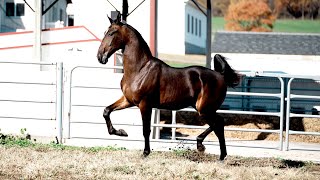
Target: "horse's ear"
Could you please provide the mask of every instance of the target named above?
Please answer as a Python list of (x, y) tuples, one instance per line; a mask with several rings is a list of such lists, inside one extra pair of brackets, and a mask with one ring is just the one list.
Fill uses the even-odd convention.
[(111, 25), (113, 23), (113, 19), (111, 18), (107, 15), (107, 16), (109, 20)]
[(114, 21), (117, 25), (118, 24), (121, 22), (121, 13), (118, 11), (117, 10), (118, 14), (116, 20)]
[(120, 23), (121, 20), (121, 14), (122, 13), (118, 12), (117, 19)]

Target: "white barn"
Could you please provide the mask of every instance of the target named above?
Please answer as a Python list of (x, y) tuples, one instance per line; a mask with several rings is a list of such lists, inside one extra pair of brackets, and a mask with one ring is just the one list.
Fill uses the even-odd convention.
[[(34, 0), (29, 0), (27, 5), (24, 0), (2, 0), (0, 3), (0, 32), (8, 32), (25, 31), (29, 31), (34, 29), (34, 11), (33, 13), (34, 5)], [(72, 2), (69, 0), (61, 0), (55, 3), (50, 10), (45, 13), (42, 18), (43, 24), (43, 29), (56, 27), (57, 26), (61, 27), (62, 26), (66, 26), (68, 21), (68, 17), (66, 12), (67, 4)], [(43, 2), (43, 12), (56, 0), (47, 0)]]
[[(117, 10), (122, 10), (122, 1), (110, 0), (111, 4), (104, 0), (87, 1), (79, 0), (60, 0), (43, 16), (42, 21), (43, 29), (53, 28), (57, 22), (65, 22), (55, 27), (59, 29), (52, 29), (43, 31), (42, 36), (42, 57), (41, 61), (61, 61), (67, 63), (73, 60), (72, 64), (79, 62), (89, 65), (97, 65), (96, 54), (99, 44), (99, 39), (103, 39), (104, 31), (109, 27), (109, 22), (107, 15), (111, 16), (111, 13)], [(151, 0), (147, 1), (135, 0), (130, 0), (129, 5), (127, 22), (138, 30), (149, 45), (158, 49), (158, 54), (175, 54), (182, 55), (191, 53), (204, 54), (206, 41), (206, 17), (192, 1), (184, 0), (178, 0), (172, 1), (164, 0), (160, 1)], [(9, 61), (23, 61), (21, 60), (33, 61), (33, 36), (31, 32), (34, 28), (34, 13), (23, 0), (6, 0), (0, 2), (0, 16), (1, 32), (10, 32), (8, 33), (0, 33), (1, 44), (0, 51), (0, 58)], [(69, 18), (71, 16), (75, 27), (81, 27), (71, 29), (66, 27)], [(55, 0), (47, 0), (44, 4), (44, 9), (48, 8)], [(155, 1), (157, 6), (156, 22), (152, 15), (154, 9)], [(8, 3), (14, 6), (12, 13), (6, 11)], [(31, 0), (27, 1), (31, 7), (35, 6)], [(156, 39), (156, 44), (151, 40)], [(21, 12), (16, 9), (22, 8)], [(153, 27), (152, 23), (157, 23)], [(18, 42), (14, 39), (20, 39)], [(155, 31), (157, 34), (155, 38)], [(114, 65), (110, 63), (107, 65)]]
[[(182, 55), (190, 53), (205, 54), (206, 34), (206, 16), (196, 7), (192, 1), (186, 0), (176, 0), (172, 1), (164, 0), (157, 0), (157, 43), (158, 53), (171, 54), (178, 54)], [(98, 36), (102, 38), (104, 32), (107, 28), (109, 22), (107, 18), (107, 15), (111, 16), (111, 11), (115, 11), (116, 7), (120, 12), (122, 9), (122, 1), (111, 1), (112, 5), (104, 0), (97, 0), (93, 3), (88, 1), (74, 0), (71, 8), (74, 16), (74, 21), (75, 25), (85, 26)], [(142, 0), (131, 0), (129, 3), (129, 13), (132, 12), (127, 19), (128, 23), (137, 29), (143, 36), (147, 43), (150, 43), (150, 24), (152, 20), (151, 17), (151, 1), (145, 1), (139, 6)], [(137, 10), (133, 10), (138, 6)]]
[[(158, 1), (158, 52), (168, 54), (205, 54), (206, 42), (206, 16), (196, 7), (192, 1), (180, 0), (173, 1)], [(205, 11), (205, 8), (202, 9)]]

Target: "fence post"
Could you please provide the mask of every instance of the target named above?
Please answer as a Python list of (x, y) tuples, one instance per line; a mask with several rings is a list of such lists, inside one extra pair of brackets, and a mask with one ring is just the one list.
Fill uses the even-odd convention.
[(56, 121), (57, 139), (58, 143), (62, 143), (62, 135), (63, 137), (62, 130), (62, 125), (63, 101), (63, 64), (62, 62), (58, 62), (56, 65)]
[[(172, 125), (176, 125), (176, 115), (177, 111), (172, 111)], [(176, 140), (176, 128), (172, 128), (172, 135), (171, 139), (174, 140)]]
[(284, 126), (283, 128), (284, 122), (284, 113), (285, 109), (283, 108), (285, 108), (284, 103), (285, 105), (285, 99), (284, 80), (280, 77), (277, 78), (280, 80), (281, 91), (280, 89), (281, 93), (280, 91), (281, 96), (280, 101), (280, 117), (279, 115), (280, 126), (279, 131), (280, 129), (279, 136), (280, 143), (279, 146), (280, 146), (279, 149), (281, 152), (283, 149), (283, 132)]
[(290, 131), (289, 133), (290, 129), (290, 121), (291, 105), (291, 84), (294, 79), (295, 78), (291, 78), (288, 82), (287, 89), (287, 99), (286, 116), (286, 129), (285, 146), (285, 150), (288, 151), (289, 149), (289, 139)]

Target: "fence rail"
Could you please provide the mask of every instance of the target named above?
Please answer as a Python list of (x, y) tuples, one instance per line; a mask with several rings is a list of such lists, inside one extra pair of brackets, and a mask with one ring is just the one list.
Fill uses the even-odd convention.
[[(8, 77), (4, 79), (0, 79), (0, 85), (12, 85), (49, 86), (54, 88), (55, 96), (55, 100), (37, 99), (0, 98), (0, 103), (10, 102), (13, 103), (50, 104), (54, 104), (55, 115), (51, 118), (33, 117), (15, 117), (7, 115), (0, 116), (0, 118), (11, 119), (36, 120), (55, 120), (55, 126), (56, 136), (59, 142), (64, 138), (92, 138), (101, 139), (101, 137), (80, 137), (79, 135), (71, 136), (71, 126), (76, 125), (88, 125), (105, 126), (105, 123), (100, 121), (70, 120), (75, 114), (73, 108), (85, 108), (85, 110), (90, 110), (90, 108), (101, 108), (106, 106), (95, 102), (85, 102), (87, 103), (78, 102), (73, 96), (77, 90), (88, 90), (94, 92), (100, 90), (112, 90), (120, 92), (120, 88), (106, 85), (93, 85), (95, 84), (86, 85), (91, 82), (85, 79), (79, 84), (74, 84), (75, 72), (87, 69), (97, 70), (95, 69), (109, 70), (113, 73), (117, 70), (121, 70), (123, 67), (109, 67), (77, 66), (70, 69), (69, 73), (64, 73), (63, 67), (63, 63), (40, 63), (18, 62), (0, 62), (0, 64), (20, 65), (24, 66), (31, 65), (41, 66), (43, 65), (55, 67), (55, 77), (54, 82), (15, 81)], [(320, 77), (316, 76), (301, 76), (281, 74), (267, 73), (260, 72), (256, 73), (249, 72), (243, 75), (253, 78), (257, 77), (269, 79), (278, 79), (280, 87), (270, 87), (264, 88), (260, 85), (256, 85), (260, 92), (245, 92), (244, 89), (254, 88), (246, 85), (238, 89), (240, 91), (228, 91), (226, 96), (232, 96), (230, 99), (234, 101), (240, 100), (248, 102), (262, 97), (278, 104), (280, 108), (272, 108), (273, 112), (260, 112), (252, 110), (248, 107), (241, 106), (242, 110), (222, 109), (218, 110), (217, 113), (226, 114), (236, 114), (253, 115), (272, 116), (279, 117), (279, 129), (272, 130), (268, 129), (230, 128), (225, 128), (226, 131), (259, 132), (274, 133), (279, 135), (279, 142), (275, 149), (284, 150), (290, 150), (289, 136), (294, 134), (320, 136), (320, 132), (306, 132), (290, 130), (290, 118), (295, 117), (301, 117), (320, 118), (320, 115), (302, 114), (292, 112), (292, 100), (319, 100), (320, 96), (312, 94), (308, 95), (293, 92), (292, 83), (294, 79), (310, 79), (318, 82)], [(152, 126), (151, 141), (171, 142), (177, 142), (176, 132), (177, 128), (196, 129), (206, 129), (208, 126), (183, 125), (177, 124), (176, 113), (180, 111), (187, 111), (196, 112), (191, 108), (187, 108), (177, 111), (172, 111), (172, 124), (160, 124), (160, 109), (153, 109), (151, 128)], [(160, 128), (172, 128), (171, 139), (160, 139)], [(121, 123), (114, 123), (115, 125), (133, 127), (142, 126), (141, 123)], [(136, 137), (128, 140), (137, 141), (144, 139)], [(66, 107), (67, 115), (64, 115), (63, 107)], [(64, 81), (64, 75), (70, 81), (68, 82)], [(283, 143), (284, 131), (285, 126), (285, 141)], [(281, 92), (269, 92), (274, 89)], [(186, 143), (195, 143), (193, 140)], [(69, 98), (65, 95), (69, 93)], [(133, 111), (138, 108), (132, 108)], [(314, 91), (312, 88), (311, 94)], [(38, 71), (41, 71), (39, 67)]]

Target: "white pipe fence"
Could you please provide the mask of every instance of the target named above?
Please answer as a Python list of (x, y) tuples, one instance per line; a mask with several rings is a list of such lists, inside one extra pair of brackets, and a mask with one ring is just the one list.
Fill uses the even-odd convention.
[[(104, 105), (94, 104), (80, 104), (74, 103), (73, 90), (75, 89), (112, 90), (120, 91), (120, 88), (109, 87), (104, 85), (99, 86), (82, 84), (80, 85), (74, 85), (72, 80), (76, 77), (74, 73), (76, 70), (87, 69), (103, 69), (112, 71), (122, 69), (122, 67), (105, 67), (77, 66), (72, 68), (69, 73), (64, 73), (63, 64), (61, 63), (39, 63), (17, 62), (0, 62), (2, 64), (24, 65), (49, 66), (54, 66), (56, 73), (54, 83), (43, 81), (45, 82), (19, 81), (11, 81), (9, 76), (0, 80), (0, 84), (12, 84), (44, 86), (55, 86), (55, 99), (54, 101), (39, 99), (12, 99), (0, 98), (0, 102), (25, 103), (55, 104), (54, 108), (55, 112), (54, 117), (50, 118), (36, 117), (2, 116), (0, 112), (0, 125), (7, 122), (3, 119), (43, 120), (55, 120), (55, 136), (61, 144), (63, 139), (76, 138), (76, 136), (72, 136), (71, 133), (72, 126), (78, 124), (84, 124), (103, 125), (105, 129), (106, 127), (104, 122), (81, 121), (71, 121), (71, 118), (74, 116), (73, 107), (94, 108), (100, 108), (105, 107)], [(218, 113), (227, 114), (240, 114), (251, 115), (274, 116), (279, 117), (280, 129), (269, 130), (271, 129), (256, 129), (234, 128), (225, 128), (226, 131), (258, 132), (273, 133), (279, 134), (279, 142), (275, 149), (283, 150), (283, 145), (285, 145), (284, 150), (289, 150), (289, 136), (293, 134), (312, 135), (319, 136), (320, 132), (303, 132), (290, 130), (290, 117), (311, 117), (320, 118), (320, 115), (298, 114), (291, 112), (291, 99), (320, 99), (320, 96), (295, 94), (291, 94), (291, 84), (293, 80), (301, 78), (306, 79), (320, 80), (320, 77), (308, 76), (292, 76), (283, 74), (263, 73), (247, 73), (247, 75), (251, 75), (269, 78), (277, 78), (280, 83), (280, 93), (246, 92), (227, 91), (227, 95), (240, 96), (265, 97), (271, 97), (276, 99), (280, 106), (279, 111), (275, 112), (260, 112), (252, 111), (230, 110), (218, 110)], [(160, 110), (154, 108), (152, 116), (152, 124), (151, 141), (168, 142), (177, 142), (176, 129), (179, 128), (202, 129), (206, 129), (208, 126), (183, 125), (177, 124), (176, 118), (176, 114), (178, 111), (172, 111), (172, 124), (160, 124)], [(160, 139), (160, 127), (172, 128), (171, 139)], [(141, 124), (129, 123), (113, 123), (116, 125), (138, 128), (136, 126), (142, 126)], [(135, 140), (143, 141), (142, 132), (140, 137), (135, 137), (130, 140), (137, 141)], [(285, 143), (283, 142), (284, 122), (286, 119)], [(68, 117), (64, 116), (63, 107), (67, 107)], [(195, 111), (193, 108), (186, 108), (179, 111)], [(63, 77), (65, 76), (70, 82), (65, 83)], [(286, 85), (284, 78), (288, 78), (289, 80)], [(64, 92), (68, 92), (69, 97), (68, 98)], [(90, 139), (94, 137), (82, 137)], [(40, 68), (35, 71), (41, 71)], [(196, 143), (194, 142), (186, 142), (189, 143)]]
[[(279, 118), (280, 129), (276, 130), (259, 129), (237, 128), (225, 128), (226, 131), (231, 131), (254, 132), (277, 133), (279, 134), (279, 144), (278, 149), (281, 150), (283, 149), (283, 135), (284, 103), (284, 83), (283, 79), (279, 77), (278, 79), (279, 79), (281, 86), (281, 92), (279, 93), (263, 93), (241, 92), (227, 92), (227, 95), (235, 95), (242, 96), (244, 95), (249, 96), (272, 97), (280, 98), (279, 99), (280, 108), (279, 112), (262, 112), (246, 111), (224, 110), (218, 110), (217, 113), (228, 114), (240, 114), (253, 115), (274, 116), (278, 116)], [(197, 129), (207, 129), (208, 127), (199, 126), (191, 125), (177, 125), (176, 122), (176, 112), (178, 111), (172, 111), (172, 124), (170, 125), (164, 124), (160, 124), (160, 116), (156, 116), (155, 123), (151, 126), (156, 127), (156, 133), (155, 139), (159, 139), (159, 135), (160, 127), (163, 127), (172, 128), (172, 140), (176, 140), (176, 128)], [(180, 111), (196, 111), (192, 108), (187, 108), (179, 110)], [(159, 111), (158, 114), (160, 114)]]
[[(285, 144), (285, 150), (289, 151), (289, 136), (294, 134), (307, 135), (320, 136), (320, 132), (307, 132), (290, 130), (290, 118), (293, 117), (299, 117), (316, 118), (320, 118), (320, 115), (319, 115), (299, 114), (291, 112), (291, 100), (294, 99), (312, 99), (310, 100), (320, 99), (320, 96), (305, 95), (293, 94), (291, 93), (292, 89), (291, 87), (293, 80), (300, 78), (305, 78), (303, 77), (293, 77), (289, 79), (288, 84), (287, 92), (287, 96), (286, 101), (287, 99), (286, 116), (286, 125)], [(309, 76), (308, 79), (312, 79), (316, 81), (319, 80), (320, 80), (320, 76)], [(304, 148), (298, 148), (301, 149), (308, 150), (310, 149)]]
[[(26, 128), (29, 133), (41, 136), (50, 136), (55, 135), (57, 139), (61, 144), (63, 136), (62, 138), (63, 90), (63, 63), (49, 63), (41, 62), (37, 63), (31, 62), (22, 62), (0, 61), (1, 69), (1, 80), (0, 78), (1, 92), (0, 103), (2, 108), (0, 114), (0, 127), (4, 131), (8, 128), (12, 129), (12, 133), (17, 133), (17, 130), (13, 130), (15, 126), (21, 126), (22, 129)], [(42, 67), (48, 67), (47, 69), (53, 68), (53, 71), (48, 70), (44, 71)], [(37, 126), (47, 124), (45, 128)], [(42, 132), (38, 133), (40, 128), (43, 128)], [(15, 104), (9, 107), (8, 103)], [(55, 121), (57, 123), (50, 123)]]
[[(278, 75), (267, 73), (262, 73), (256, 74), (254, 74), (263, 77), (278, 78), (280, 82), (280, 93), (266, 93), (244, 92), (227, 92), (228, 95), (249, 96), (258, 97), (256, 96), (263, 97), (273, 97), (278, 99), (280, 107), (278, 112), (264, 112), (246, 111), (224, 110), (218, 110), (218, 113), (233, 114), (244, 114), (253, 115), (274, 116), (279, 117), (279, 122), (281, 128), (273, 130), (265, 129), (256, 129), (234, 128), (225, 128), (226, 131), (235, 131), (252, 132), (256, 132), (275, 133), (279, 134), (279, 144), (276, 148), (283, 151), (283, 128), (284, 122), (285, 116), (284, 118), (285, 104), (285, 83), (283, 78), (286, 78), (286, 75)], [(151, 125), (152, 127), (152, 141), (158, 141), (160, 140), (166, 142), (176, 142), (176, 129), (179, 128), (201, 129), (205, 129), (208, 127), (204, 126), (184, 125), (180, 125), (176, 123), (176, 115), (177, 111), (172, 111), (172, 124), (160, 124), (160, 112), (158, 109), (154, 109), (152, 117), (153, 121)], [(172, 132), (171, 139), (160, 139), (160, 128), (163, 127), (172, 128)], [(93, 88), (108, 89), (107, 87), (96, 87), (76, 86), (72, 86), (72, 79), (69, 84), (71, 88)], [(178, 111), (195, 111), (194, 109), (190, 108), (186, 108)], [(86, 67), (82, 66), (80, 67), (76, 67), (72, 70), (79, 68), (102, 68), (100, 67)], [(70, 98), (70, 104), (69, 113), (71, 113), (72, 102)], [(120, 68), (118, 67), (106, 67), (105, 69)], [(134, 138), (131, 140), (139, 140)], [(252, 75), (252, 72), (247, 74)], [(70, 138), (70, 132), (68, 136)], [(72, 77), (72, 72), (70, 76)], [(99, 107), (104, 107), (103, 105)], [(99, 124), (104, 124), (103, 122)], [(71, 95), (71, 89), (70, 90)]]

